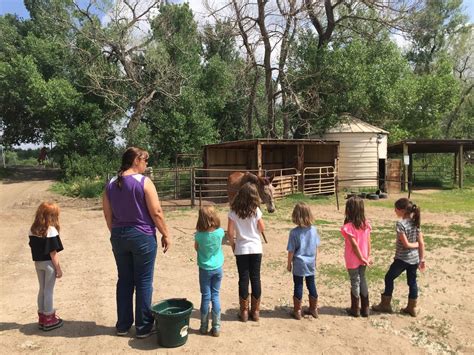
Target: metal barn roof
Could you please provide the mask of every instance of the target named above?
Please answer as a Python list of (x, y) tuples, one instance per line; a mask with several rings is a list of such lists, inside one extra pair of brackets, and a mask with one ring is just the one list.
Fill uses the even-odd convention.
[(379, 133), (388, 134), (389, 132), (384, 130), (380, 128), (369, 124), (355, 117), (348, 114), (341, 115), (342, 119), (340, 123), (336, 126), (330, 129), (325, 133)]

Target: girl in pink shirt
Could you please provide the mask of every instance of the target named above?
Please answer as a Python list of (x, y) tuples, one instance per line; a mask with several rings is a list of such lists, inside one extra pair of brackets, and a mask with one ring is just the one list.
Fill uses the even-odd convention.
[[(344, 224), (341, 228), (341, 233), (345, 240), (345, 263), (350, 277), (351, 285), (351, 307), (347, 309), (348, 314), (354, 317), (361, 315), (368, 318), (369, 312), (369, 299), (367, 282), (365, 276), (366, 266), (373, 264), (370, 258), (371, 248), (371, 242), (370, 237), (371, 227), (365, 217), (363, 200), (357, 197), (350, 197), (346, 203)], [(359, 297), (361, 301), (361, 307), (359, 307)]]

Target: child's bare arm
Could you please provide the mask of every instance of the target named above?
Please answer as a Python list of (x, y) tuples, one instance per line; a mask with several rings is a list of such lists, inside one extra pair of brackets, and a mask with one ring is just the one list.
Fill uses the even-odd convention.
[(424, 257), (425, 259), (425, 253), (424, 238), (423, 233), (420, 232), (418, 237), (418, 241), (419, 247), (418, 247), (420, 263), (419, 262), (419, 267), (421, 271), (424, 271), (426, 267)]
[(293, 252), (288, 252), (287, 267), (287, 269), (290, 273), (292, 270), (292, 262), (294, 254)]
[(409, 249), (414, 249), (419, 248), (419, 244), (418, 242), (410, 243), (407, 238), (404, 232), (399, 232), (398, 235), (399, 238), (402, 243), (404, 248)]
[(228, 218), (227, 237), (233, 251), (235, 250), (235, 226), (233, 221), (229, 218)]
[(257, 227), (260, 232), (260, 233), (264, 233), (265, 229), (265, 225), (263, 219), (259, 219), (257, 223)]
[(51, 260), (55, 269), (57, 278), (61, 278), (62, 276), (62, 271), (59, 262), (59, 258), (58, 254), (56, 250), (52, 251), (50, 253)]
[(194, 243), (194, 247), (195, 251), (198, 251), (199, 246), (196, 240)]

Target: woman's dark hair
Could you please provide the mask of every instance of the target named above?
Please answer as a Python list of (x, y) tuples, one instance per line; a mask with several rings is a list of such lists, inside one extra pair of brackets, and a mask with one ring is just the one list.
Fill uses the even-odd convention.
[(147, 158), (148, 157), (148, 153), (144, 150), (139, 148), (133, 147), (128, 147), (122, 156), (122, 160), (120, 168), (117, 173), (117, 178), (116, 182), (118, 187), (121, 189), (122, 185), (123, 177), (123, 172), (124, 172), (130, 168), (133, 164), (134, 160), (138, 157), (143, 157)]
[(419, 228), (421, 223), (421, 214), (420, 209), (417, 205), (413, 203), (407, 198), (399, 198), (395, 203), (395, 208), (399, 210), (403, 210), (407, 216), (408, 214), (413, 221), (416, 227)]
[(348, 223), (352, 223), (356, 229), (366, 229), (366, 220), (365, 216), (364, 203), (362, 199), (358, 197), (354, 196), (348, 199), (346, 203), (345, 212), (345, 217), (344, 224)]
[(239, 218), (244, 219), (256, 215), (256, 211), (260, 204), (260, 199), (257, 188), (253, 183), (248, 182), (242, 186), (233, 201), (231, 205), (231, 210), (237, 214)]

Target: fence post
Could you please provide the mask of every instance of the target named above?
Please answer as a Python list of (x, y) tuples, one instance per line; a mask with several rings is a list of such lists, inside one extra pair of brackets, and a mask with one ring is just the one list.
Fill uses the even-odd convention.
[(203, 185), (199, 184), (199, 206), (201, 209), (202, 205), (202, 186)]
[(191, 207), (195, 207), (195, 172), (195, 168), (193, 167), (191, 171), (190, 181), (191, 183)]

